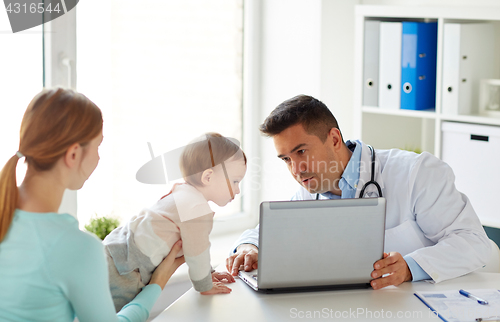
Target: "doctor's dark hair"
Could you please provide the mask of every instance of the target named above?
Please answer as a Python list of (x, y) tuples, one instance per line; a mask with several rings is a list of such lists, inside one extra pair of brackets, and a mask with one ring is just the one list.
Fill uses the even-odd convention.
[(220, 133), (210, 132), (196, 139), (185, 147), (181, 155), (179, 162), (180, 169), (185, 181), (191, 185), (198, 186), (202, 185), (201, 179), (203, 171), (210, 169), (224, 162), (238, 160), (242, 159), (246, 166), (247, 162), (246, 156), (239, 146), (237, 141), (223, 136)]
[(275, 108), (260, 126), (259, 129), (264, 136), (272, 137), (280, 133), (288, 128), (297, 124), (302, 124), (306, 132), (310, 134), (315, 135), (324, 143), (328, 136), (329, 131), (334, 127), (340, 130), (336, 119), (326, 105), (313, 97), (305, 95), (299, 95), (283, 102)]
[(101, 111), (97, 106), (84, 95), (68, 89), (55, 88), (57, 89), (43, 90), (32, 99), (23, 117), (20, 130), (19, 156), (15, 153), (7, 162), (0, 173), (0, 243), (4, 238), (12, 221), (19, 198), (19, 193), (16, 180), (16, 168), (20, 157), (24, 155), (28, 168), (38, 172), (47, 171), (53, 168), (56, 163), (65, 155), (69, 147), (76, 143), (84, 147), (101, 133), (103, 123)]

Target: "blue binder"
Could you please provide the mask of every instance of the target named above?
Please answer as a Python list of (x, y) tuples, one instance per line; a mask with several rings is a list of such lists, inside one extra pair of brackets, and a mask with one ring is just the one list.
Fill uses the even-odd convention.
[(435, 109), (436, 85), (436, 69), (437, 47), (437, 22), (426, 23), (424, 22), (403, 22), (402, 33), (402, 52), (401, 59), (402, 63), (401, 78), (401, 109), (416, 110)]

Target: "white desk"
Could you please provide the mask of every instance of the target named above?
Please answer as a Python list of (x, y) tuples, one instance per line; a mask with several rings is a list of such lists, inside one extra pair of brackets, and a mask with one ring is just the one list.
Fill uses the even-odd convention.
[(376, 291), (371, 289), (361, 290), (317, 292), (282, 294), (263, 294), (255, 292), (242, 281), (238, 280), (228, 286), (233, 289), (231, 294), (207, 296), (201, 295), (192, 288), (157, 317), (153, 322), (192, 321), (208, 321), (212, 322), (239, 321), (249, 321), (253, 322), (268, 321), (336, 321), (340, 320), (363, 321), (427, 321), (442, 322), (420, 300), (412, 294), (416, 291), (432, 291), (462, 289), (500, 288), (500, 273), (472, 273), (463, 277), (435, 284), (425, 282), (405, 283), (398, 287), (390, 287)]

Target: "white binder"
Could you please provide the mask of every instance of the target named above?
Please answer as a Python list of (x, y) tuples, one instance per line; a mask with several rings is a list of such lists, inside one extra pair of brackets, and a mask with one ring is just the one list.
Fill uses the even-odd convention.
[(386, 109), (400, 109), (401, 82), (401, 54), (402, 32), (402, 23), (398, 22), (380, 22), (380, 43), (379, 66), (379, 107)]
[(493, 78), (497, 76), (494, 71), (494, 41), (494, 26), (490, 23), (445, 23), (444, 27), (443, 50), (443, 71), (442, 94), (442, 114), (462, 114), (467, 115), (474, 114), (478, 114), (480, 79)]
[(364, 36), (364, 47), (363, 70), (363, 106), (378, 106), (379, 78), (379, 63), (380, 21), (365, 21)]

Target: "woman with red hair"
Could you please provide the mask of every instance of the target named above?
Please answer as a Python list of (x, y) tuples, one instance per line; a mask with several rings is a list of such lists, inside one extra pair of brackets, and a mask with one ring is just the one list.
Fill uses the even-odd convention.
[[(113, 321), (145, 321), (154, 303), (172, 274), (184, 261), (183, 257), (175, 259), (182, 245), (178, 241), (173, 250), (156, 269), (149, 284), (145, 286), (139, 294), (119, 312), (115, 312), (109, 287), (107, 264), (102, 243), (97, 237), (79, 230), (77, 220), (69, 214), (57, 214), (65, 189), (79, 190), (97, 166), (99, 159), (98, 148), (102, 140), (102, 115), (100, 109), (84, 95), (65, 89), (42, 90), (31, 102), (22, 119), (19, 150), (9, 159), (0, 173), (0, 304), (0, 321), (63, 321), (72, 322), (76, 316), (80, 322)], [(19, 158), (25, 158), (28, 167), (24, 182), (17, 188), (16, 177), (16, 168)]]

